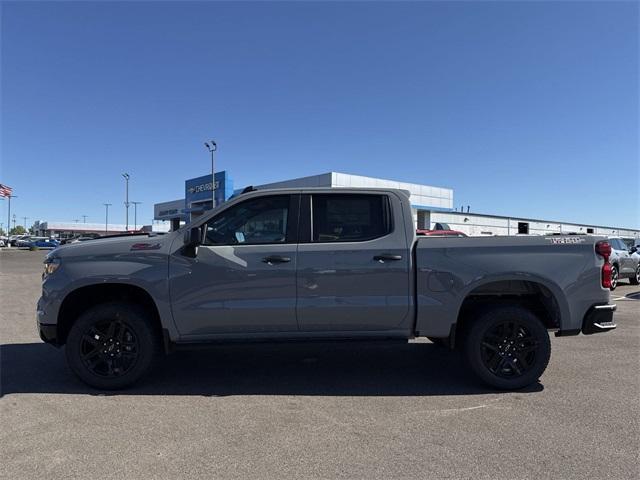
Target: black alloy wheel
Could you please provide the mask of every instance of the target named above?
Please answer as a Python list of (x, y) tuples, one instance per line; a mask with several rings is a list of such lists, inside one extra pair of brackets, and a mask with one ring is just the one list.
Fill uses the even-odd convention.
[(116, 319), (102, 321), (91, 326), (80, 338), (80, 350), (81, 358), (88, 371), (100, 377), (118, 377), (126, 374), (134, 368), (138, 360), (140, 349), (138, 340), (133, 329), (126, 323)]
[(536, 350), (539, 342), (531, 334), (525, 326), (516, 320), (507, 320), (492, 327), (482, 338), (481, 349), (482, 360), (486, 368), (495, 375), (502, 378), (511, 378), (523, 375), (530, 370), (535, 363)]
[(132, 385), (151, 369), (154, 361), (161, 351), (161, 338), (148, 312), (139, 305), (121, 302), (111, 302), (97, 305), (82, 313), (70, 329), (65, 346), (67, 361), (72, 371), (85, 383), (95, 388), (109, 390), (119, 389)]
[(469, 318), (462, 333), (463, 339), (461, 344), (466, 361), (472, 371), (485, 383), (493, 387), (506, 390), (513, 390), (525, 387), (536, 382), (545, 370), (550, 359), (551, 345), (547, 328), (543, 323), (532, 311), (517, 304), (498, 304), (494, 306), (489, 306), (475, 318)]

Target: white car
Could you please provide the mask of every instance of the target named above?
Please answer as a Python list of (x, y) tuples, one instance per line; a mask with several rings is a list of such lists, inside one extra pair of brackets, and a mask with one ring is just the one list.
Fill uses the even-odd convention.
[(640, 255), (636, 247), (629, 248), (620, 237), (609, 237), (609, 241), (612, 250), (610, 258), (610, 262), (612, 266), (612, 272), (611, 291), (616, 288), (620, 279), (627, 277), (632, 285), (636, 285), (640, 284)]

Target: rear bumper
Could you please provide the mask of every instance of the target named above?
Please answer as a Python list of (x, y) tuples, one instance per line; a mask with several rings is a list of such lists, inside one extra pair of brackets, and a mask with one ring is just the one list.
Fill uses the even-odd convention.
[(616, 305), (604, 304), (606, 305), (595, 305), (591, 307), (584, 317), (582, 328), (582, 333), (586, 335), (605, 332), (615, 329), (616, 325), (613, 318), (614, 313), (616, 309)]
[(559, 337), (579, 335), (581, 333), (587, 335), (605, 332), (615, 329), (617, 326), (613, 320), (613, 315), (617, 307), (615, 304), (601, 304), (590, 307), (583, 319), (582, 326), (581, 328), (556, 331), (555, 336)]

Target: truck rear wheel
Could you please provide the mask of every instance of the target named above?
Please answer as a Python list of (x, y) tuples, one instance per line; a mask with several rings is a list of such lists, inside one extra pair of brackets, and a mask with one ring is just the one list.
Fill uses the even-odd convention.
[(464, 354), (471, 369), (484, 383), (499, 389), (511, 390), (525, 387), (537, 381), (547, 367), (550, 358), (551, 348), (549, 335), (543, 323), (529, 310), (516, 306), (505, 306), (492, 309), (473, 321), (465, 336), (463, 344)]
[(160, 343), (144, 310), (135, 305), (117, 302), (112, 302), (96, 306), (84, 312), (71, 327), (66, 344), (66, 357), (71, 370), (84, 382), (94, 388), (109, 390), (120, 389), (131, 385), (149, 371), (158, 352)]

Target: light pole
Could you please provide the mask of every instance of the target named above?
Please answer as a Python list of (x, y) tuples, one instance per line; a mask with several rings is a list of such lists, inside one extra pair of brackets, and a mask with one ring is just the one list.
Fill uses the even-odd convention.
[(7, 235), (11, 229), (11, 199), (13, 198), (17, 198), (17, 196), (10, 194), (6, 196), (8, 200), (8, 217), (7, 226), (8, 230)]
[(124, 173), (121, 175), (125, 178), (126, 186), (126, 194), (125, 198), (126, 216), (126, 230), (128, 233), (128, 214), (129, 202), (128, 198), (129, 184), (130, 175), (128, 173)]
[(137, 230), (137, 205), (141, 204), (143, 202), (139, 202), (134, 201), (130, 202), (134, 205), (134, 230)]
[(85, 215), (81, 215), (83, 218), (83, 223), (86, 223), (86, 218), (89, 216)]
[(211, 165), (212, 187), (212, 209), (216, 207), (215, 190), (215, 153), (217, 149), (217, 145), (214, 140), (210, 140), (210, 142), (205, 142), (205, 146), (209, 151), (211, 155)]
[(13, 228), (15, 231), (16, 225), (16, 216), (14, 213), (12, 217), (13, 224)]
[(26, 231), (27, 229), (27, 220), (30, 218), (25, 216), (23, 217), (22, 217), (24, 221), (24, 227)]
[(106, 209), (105, 218), (105, 233), (109, 232), (108, 231), (108, 208), (113, 204), (107, 203), (102, 204), (104, 205)]

